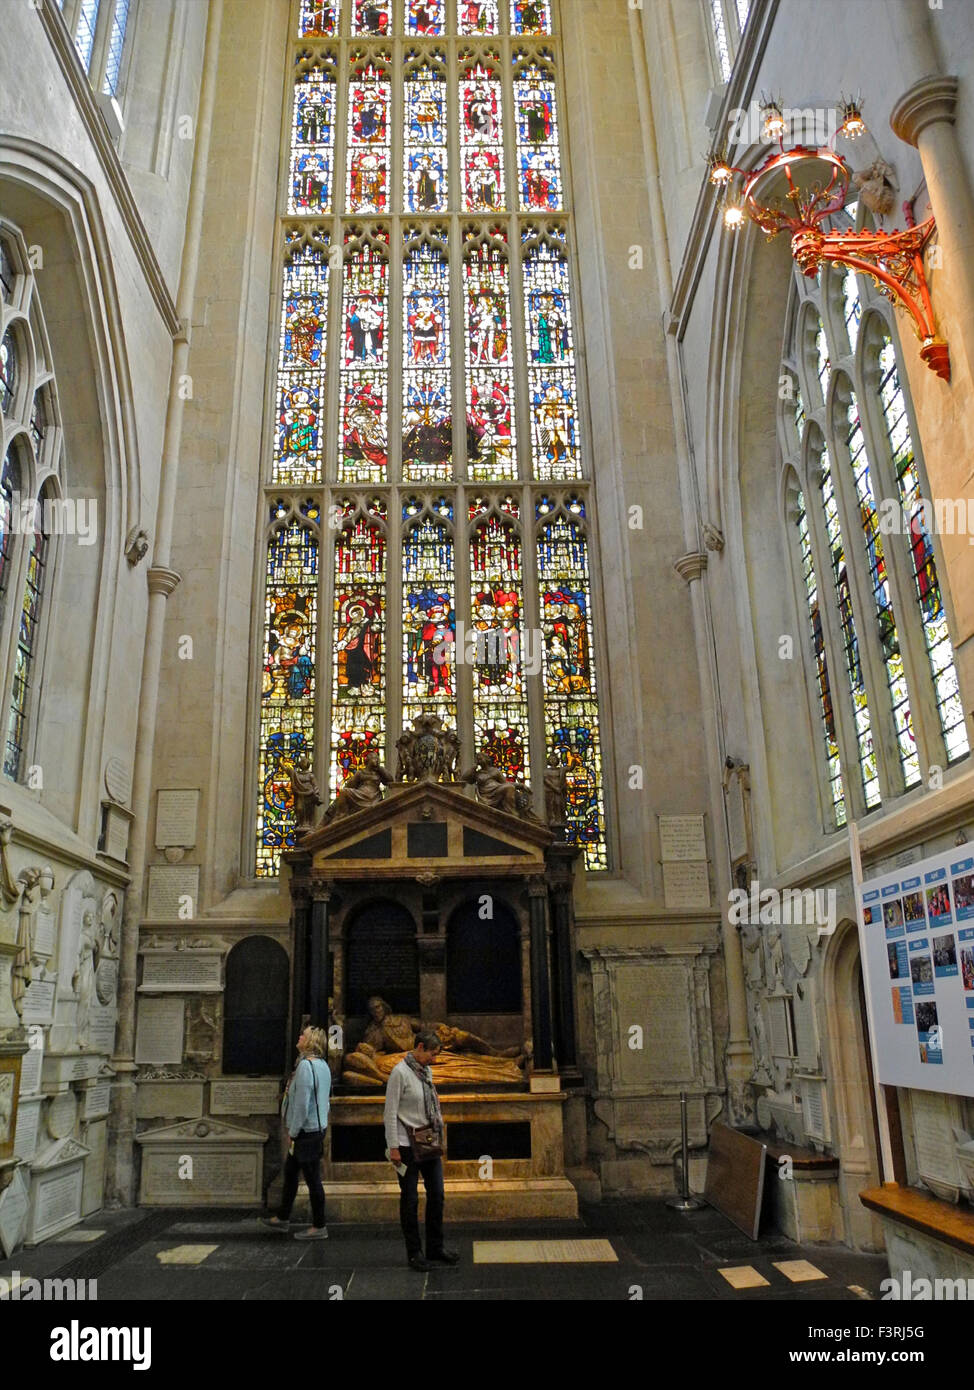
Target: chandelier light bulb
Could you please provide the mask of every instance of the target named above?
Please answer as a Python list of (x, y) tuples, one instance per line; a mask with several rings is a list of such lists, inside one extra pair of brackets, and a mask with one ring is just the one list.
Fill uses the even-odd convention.
[(714, 155), (710, 157), (710, 169), (709, 178), (712, 185), (717, 186), (726, 186), (731, 180), (733, 171), (726, 159), (721, 156)]
[(866, 132), (866, 126), (861, 113), (861, 103), (859, 99), (843, 99), (841, 106), (841, 122), (839, 130), (844, 137), (851, 140), (858, 138)]
[(780, 105), (776, 102), (769, 102), (762, 105), (761, 112), (763, 119), (762, 130), (765, 137), (770, 140), (781, 140), (785, 134), (786, 125)]
[(740, 204), (735, 201), (728, 203), (724, 210), (723, 218), (725, 227), (731, 230), (736, 230), (744, 223), (744, 211)]

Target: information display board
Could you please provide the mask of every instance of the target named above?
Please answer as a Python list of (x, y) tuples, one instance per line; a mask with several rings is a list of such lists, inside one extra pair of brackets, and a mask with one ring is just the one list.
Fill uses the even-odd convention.
[(887, 1084), (974, 1097), (974, 860), (962, 846), (862, 883), (860, 890), (860, 935), (878, 1081)]

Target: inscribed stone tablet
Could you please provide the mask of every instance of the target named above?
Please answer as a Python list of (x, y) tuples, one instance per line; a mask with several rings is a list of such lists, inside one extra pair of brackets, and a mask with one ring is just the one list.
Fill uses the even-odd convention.
[(114, 1049), (116, 1022), (116, 1010), (114, 1006), (95, 1005), (91, 1008), (89, 1020), (89, 1042), (92, 1049), (107, 1056), (111, 1055)]
[[(623, 1085), (642, 1085), (655, 1081), (691, 1079), (695, 1072), (690, 1015), (693, 1000), (686, 969), (675, 963), (620, 965), (614, 972), (615, 1010), (619, 1028), (617, 1058), (620, 1079)], [(628, 1047), (629, 1030), (634, 1023), (643, 1028), (642, 1049)]]
[(20, 1095), (31, 1094), (40, 1090), (44, 1049), (44, 1032), (41, 1027), (34, 1025), (28, 1029), (29, 1045), (28, 1051), (23, 1056), (21, 1066)]
[(210, 1113), (214, 1115), (222, 1114), (229, 1115), (273, 1114), (278, 1112), (280, 1104), (280, 1086), (276, 1080), (268, 1081), (212, 1081), (210, 1085)]
[(911, 1098), (918, 1171), (923, 1182), (939, 1197), (957, 1203), (963, 1181), (953, 1134), (950, 1099), (944, 1095), (912, 1089)]
[(176, 952), (156, 951), (146, 951), (143, 955), (142, 991), (196, 990), (210, 993), (221, 990), (221, 952), (196, 949)]
[(660, 816), (659, 821), (662, 862), (707, 860), (703, 815), (693, 816)]
[(135, 1062), (156, 1063), (179, 1062), (183, 1057), (185, 1007), (182, 998), (146, 997), (139, 1001)]
[(34, 917), (33, 930), (33, 956), (38, 957), (47, 957), (54, 953), (56, 920), (55, 914), (52, 910), (45, 908), (39, 908)]
[(704, 862), (679, 862), (663, 864), (664, 901), (666, 909), (681, 910), (694, 910), (711, 906), (708, 864)]
[(818, 1037), (811, 981), (802, 985), (804, 998), (796, 993), (793, 999), (793, 1010), (799, 1066), (806, 1070), (814, 1070), (818, 1067), (819, 1055)]
[(66, 1138), (72, 1134), (77, 1116), (77, 1101), (73, 1091), (67, 1091), (54, 1096), (50, 1101), (47, 1118), (47, 1129), (54, 1140)]
[[(142, 1205), (231, 1205), (261, 1198), (261, 1158), (259, 1147), (240, 1153), (217, 1151), (189, 1143), (184, 1146), (144, 1146), (140, 1198)], [(192, 1159), (192, 1180), (180, 1178), (180, 1166), (185, 1155)]]
[(25, 1024), (45, 1024), (53, 1021), (53, 1013), (56, 981), (52, 979), (33, 980), (25, 992), (22, 1001), (22, 1019)]
[(149, 919), (166, 921), (189, 920), (195, 917), (199, 890), (199, 865), (152, 865), (149, 870), (149, 881), (147, 915)]
[(37, 1185), (34, 1200), (35, 1219), (32, 1223), (32, 1237), (37, 1240), (81, 1218), (81, 1194), (83, 1178), (81, 1160), (69, 1166), (67, 1171), (57, 1171), (49, 1176), (34, 1177)]
[(780, 1058), (792, 1057), (792, 1052), (786, 1010), (786, 1000), (782, 997), (770, 997), (765, 1003), (768, 1018), (772, 1056)]
[(89, 1124), (85, 1127), (84, 1142), (89, 1151), (84, 1161), (82, 1197), (82, 1215), (87, 1215), (102, 1208), (107, 1148), (107, 1120), (101, 1120), (95, 1123)]
[(29, 1190), (24, 1168), (17, 1168), (10, 1183), (0, 1195), (0, 1244), (6, 1257), (10, 1258), (25, 1235)]
[(111, 1082), (106, 1079), (88, 1087), (83, 1093), (83, 1116), (87, 1120), (107, 1114), (110, 1106)]
[(175, 1080), (154, 1080), (141, 1082), (138, 1086), (136, 1098), (136, 1113), (139, 1118), (195, 1118), (203, 1116), (203, 1081)]
[(801, 1082), (801, 1088), (803, 1104), (803, 1126), (808, 1136), (825, 1141), (824, 1083), (818, 1080), (804, 1078)]
[(157, 799), (156, 836), (155, 843), (157, 848), (178, 847), (188, 848), (196, 845), (199, 789), (159, 789)]
[(39, 1097), (38, 1099), (24, 1099), (19, 1102), (15, 1137), (14, 1154), (17, 1158), (26, 1159), (33, 1157), (37, 1147), (41, 1101)]

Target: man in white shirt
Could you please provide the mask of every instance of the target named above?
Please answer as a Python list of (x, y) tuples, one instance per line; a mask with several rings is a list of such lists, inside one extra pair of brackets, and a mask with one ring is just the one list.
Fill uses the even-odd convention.
[[(459, 1256), (443, 1247), (444, 1187), (442, 1161), (440, 1155), (417, 1162), (413, 1152), (412, 1131), (433, 1129), (436, 1142), (442, 1144), (443, 1122), (429, 1064), (440, 1050), (441, 1044), (436, 1032), (421, 1031), (417, 1034), (415, 1047), (392, 1070), (387, 1085), (384, 1113), (385, 1133), (389, 1159), (397, 1167), (400, 1189), (400, 1218), (410, 1268), (426, 1273), (434, 1264), (457, 1265)], [(424, 1257), (420, 1238), (418, 1220), (418, 1180), (422, 1172), (426, 1194), (426, 1253)]]

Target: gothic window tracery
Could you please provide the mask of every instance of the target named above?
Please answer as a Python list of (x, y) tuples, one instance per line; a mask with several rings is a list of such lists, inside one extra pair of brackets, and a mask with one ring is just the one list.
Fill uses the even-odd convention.
[(256, 873), (272, 876), (295, 831), (288, 770), (307, 752), (329, 800), (374, 747), (388, 760), (401, 725), (425, 708), (460, 732), (465, 761), (484, 748), (512, 779), (538, 779), (552, 753), (568, 771), (568, 838), (582, 848), (588, 869), (608, 867), (596, 663), (599, 623), (591, 576), (594, 542), (572, 296), (570, 193), (560, 151), (557, 6), (549, 0), (403, 0), (403, 4), (299, 0), (293, 22), (289, 142), (282, 193), (281, 318), (269, 444), (260, 584), (265, 595), (257, 784)]

